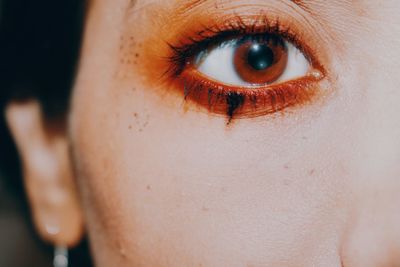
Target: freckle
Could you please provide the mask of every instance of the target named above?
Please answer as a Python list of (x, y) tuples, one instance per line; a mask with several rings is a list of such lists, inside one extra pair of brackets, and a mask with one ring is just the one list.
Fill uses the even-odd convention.
[(139, 56), (138, 52), (137, 54), (136, 52), (135, 57), (138, 58)]
[(138, 113), (134, 112), (136, 113), (133, 114), (136, 119), (138, 117)]
[(136, 88), (132, 88), (132, 91), (136, 91)]
[(144, 130), (140, 128), (139, 131), (140, 132), (142, 132)]
[(147, 185), (146, 188), (149, 192), (151, 190), (151, 186), (149, 185)]
[(289, 168), (288, 164), (286, 164), (282, 167), (284, 167), (284, 169), (289, 169)]
[(130, 126), (127, 128), (132, 129), (132, 125), (128, 125)]
[(207, 212), (209, 211), (209, 208), (206, 207), (202, 207), (202, 211)]
[(130, 64), (131, 64), (131, 60), (127, 60), (127, 63)]

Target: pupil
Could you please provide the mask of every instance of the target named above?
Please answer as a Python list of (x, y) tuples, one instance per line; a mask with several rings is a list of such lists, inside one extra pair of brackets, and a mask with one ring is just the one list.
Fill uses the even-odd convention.
[(274, 60), (274, 56), (273, 52), (267, 45), (263, 44), (257, 44), (257, 43), (252, 45), (249, 49), (247, 56), (247, 61), (250, 66), (254, 69), (259, 71), (264, 70), (271, 66), (272, 65)]

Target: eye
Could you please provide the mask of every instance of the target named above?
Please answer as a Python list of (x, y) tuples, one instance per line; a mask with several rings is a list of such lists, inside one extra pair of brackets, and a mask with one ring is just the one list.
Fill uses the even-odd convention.
[(208, 77), (222, 83), (237, 86), (244, 86), (253, 87), (263, 85), (269, 85), (305, 76), (310, 69), (310, 64), (302, 52), (291, 43), (276, 35), (265, 34), (253, 36), (246, 36), (242, 38), (225, 41), (218, 45), (201, 51), (194, 59), (194, 64), (199, 71)]
[(184, 36), (178, 45), (172, 45), (168, 43), (172, 53), (168, 60), (170, 67), (165, 73), (169, 73), (175, 89), (182, 93), (185, 101), (205, 109), (211, 113), (228, 115), (228, 123), (234, 118), (248, 118), (266, 115), (297, 105), (309, 103), (313, 100), (315, 96), (324, 94), (319, 85), (319, 81), (323, 79), (325, 71), (316, 56), (316, 50), (308, 45), (306, 39), (298, 37), (288, 26), (284, 26), (281, 20), (274, 22), (263, 16), (253, 21), (235, 17), (221, 26), (205, 27), (192, 36)]

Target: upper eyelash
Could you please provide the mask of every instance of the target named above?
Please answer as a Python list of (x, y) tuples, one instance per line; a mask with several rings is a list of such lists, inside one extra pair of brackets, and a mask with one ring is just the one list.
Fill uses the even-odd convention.
[(170, 64), (170, 68), (164, 73), (171, 77), (177, 77), (184, 71), (186, 64), (190, 63), (190, 59), (202, 51), (216, 45), (220, 44), (229, 39), (239, 38), (246, 35), (268, 34), (277, 35), (290, 42), (298, 48), (313, 65), (317, 65), (322, 70), (321, 66), (318, 62), (312, 55), (306, 45), (302, 43), (296, 35), (292, 33), (288, 27), (284, 27), (280, 22), (279, 19), (271, 20), (267, 14), (261, 14), (255, 18), (251, 24), (245, 22), (240, 16), (236, 15), (233, 20), (229, 20), (221, 25), (220, 24), (216, 24), (211, 27), (203, 26), (203, 29), (195, 33), (195, 34), (180, 41), (175, 45), (167, 42), (167, 45), (171, 48), (172, 54), (167, 59)]

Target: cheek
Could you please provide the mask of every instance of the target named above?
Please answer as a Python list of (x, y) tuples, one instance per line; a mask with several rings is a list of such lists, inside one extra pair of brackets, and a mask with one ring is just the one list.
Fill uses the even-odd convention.
[(73, 141), (75, 163), (87, 213), (88, 228), (94, 250), (100, 264), (114, 263), (111, 259), (126, 264), (144, 263), (148, 266), (163, 266), (166, 262), (176, 266), (202, 264), (209, 266), (241, 266), (260, 263), (271, 265), (286, 261), (293, 267), (299, 262), (315, 263), (323, 259), (330, 262), (338, 260), (337, 250), (342, 226), (341, 222), (346, 214), (344, 207), (345, 182), (349, 175), (347, 143), (336, 141), (345, 135), (342, 125), (347, 125), (351, 119), (344, 116), (338, 120), (334, 113), (343, 109), (335, 100), (327, 108), (311, 107), (304, 110), (303, 116), (281, 115), (250, 120), (238, 120), (227, 128), (225, 119), (189, 110), (182, 110), (182, 100), (173, 101), (155, 95), (137, 81), (132, 80), (127, 83), (114, 83), (111, 87), (78, 85), (71, 120), (71, 137)]

